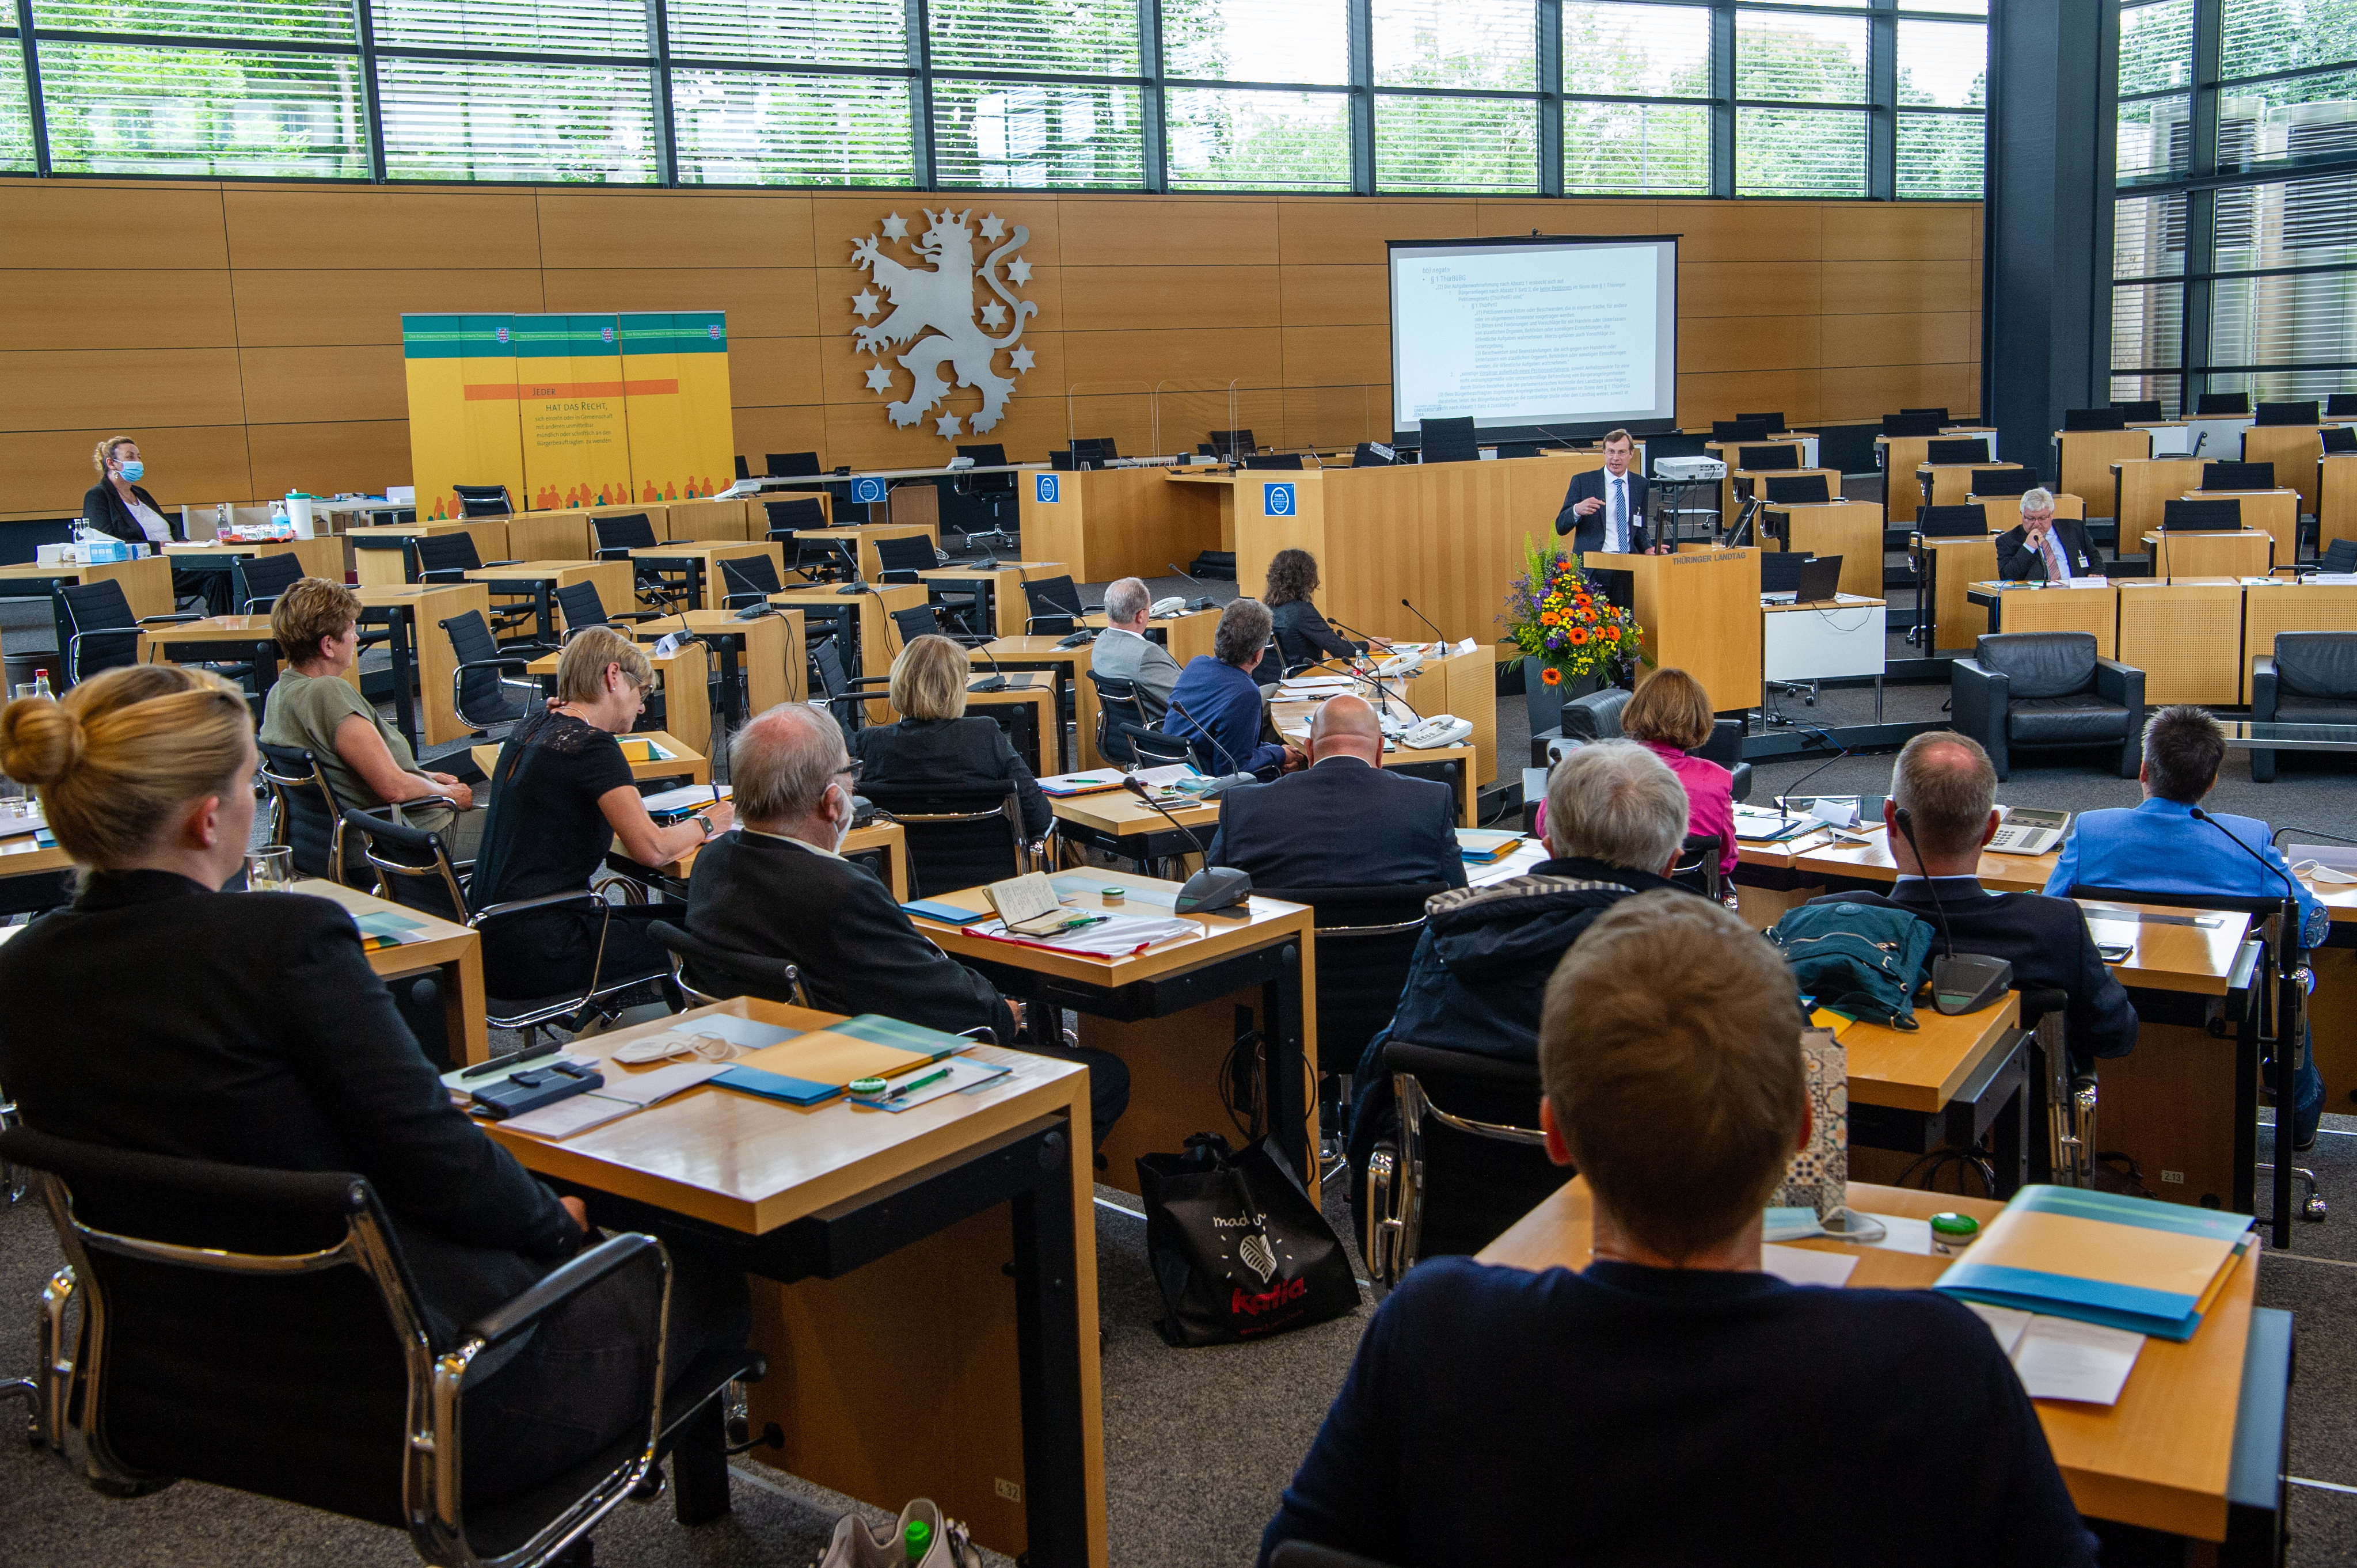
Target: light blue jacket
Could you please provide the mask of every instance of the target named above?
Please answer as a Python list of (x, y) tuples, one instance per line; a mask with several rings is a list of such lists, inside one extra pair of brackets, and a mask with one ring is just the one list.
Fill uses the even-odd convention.
[[(2133, 810), (2111, 809), (2082, 813), (2043, 891), (2066, 897), (2072, 885), (2178, 894), (2212, 894), (2238, 897), (2281, 897), (2285, 884), (2228, 842), (2217, 828), (2192, 820), (2190, 805), (2154, 796)], [(2310, 948), (2321, 943), (2329, 932), (2330, 915), (2271, 843), (2269, 826), (2259, 819), (2209, 812), (2212, 819), (2289, 879), (2302, 910), (2304, 943)]]

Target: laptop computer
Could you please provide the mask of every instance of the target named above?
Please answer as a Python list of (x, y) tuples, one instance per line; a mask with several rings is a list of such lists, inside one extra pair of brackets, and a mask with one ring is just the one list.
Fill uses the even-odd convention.
[[(1832, 600), (1836, 596), (1843, 558), (1839, 555), (1803, 556), (1790, 551), (1762, 553), (1762, 602), (1781, 604), (1810, 603)], [(1779, 563), (1771, 575), (1776, 585), (1771, 587), (1770, 561)], [(1788, 577), (1792, 583), (1789, 588), (1782, 585)]]
[(2163, 528), (2165, 532), (2238, 532), (2242, 525), (2239, 500), (2230, 499), (2192, 500), (2171, 499), (2164, 502)]
[(1978, 505), (1924, 507), (1919, 510), (1916, 532), (1926, 537), (1955, 537), (1986, 536), (1989, 527), (1986, 512)]
[(2204, 465), (2200, 489), (2229, 491), (2270, 490), (2276, 488), (2273, 463), (2215, 461)]
[(1789, 476), (1771, 476), (1765, 478), (1766, 500), (1777, 504), (1828, 504), (1832, 499), (1828, 477), (1821, 472)]

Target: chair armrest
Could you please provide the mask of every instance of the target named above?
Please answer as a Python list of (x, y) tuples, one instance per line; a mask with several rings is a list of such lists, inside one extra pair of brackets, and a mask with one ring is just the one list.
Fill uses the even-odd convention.
[(599, 561), (629, 561), (630, 557), (627, 547), (598, 548), (594, 553), (594, 558)]
[(528, 669), (531, 660), (518, 658), (504, 658), (496, 660), (463, 661), (453, 667), (456, 671), (462, 672), (482, 670), (508, 671)]
[(2002, 733), (2005, 715), (2009, 705), (2009, 676), (1979, 664), (1976, 659), (1959, 658), (1951, 662), (1953, 727), (1986, 746), (1989, 735)]
[[(208, 618), (205, 615), (193, 612), (183, 612), (171, 614), (139, 618), (136, 624), (140, 626), (161, 624), (177, 624), (200, 620)], [(130, 628), (95, 628), (100, 631)]]
[(2263, 655), (2253, 658), (2250, 712), (2253, 722), (2263, 723), (2273, 722), (2276, 716), (2278, 700), (2278, 679), (2272, 655)]
[(2131, 708), (2141, 708), (2146, 673), (2142, 670), (2100, 657), (2095, 661), (2093, 683), (2096, 695), (2104, 700)]
[(480, 1318), (465, 1332), (464, 1338), (479, 1342), (481, 1349), (492, 1348), (537, 1324), (549, 1312), (641, 1259), (651, 1259), (663, 1267), (659, 1244), (652, 1236), (629, 1232), (608, 1240), (570, 1260), (517, 1296)]
[(417, 581), (421, 583), (440, 582), (461, 584), (465, 582), (465, 568), (448, 568), (421, 569), (417, 575)]
[(501, 559), (483, 563), (484, 567), (490, 567), (527, 564), (521, 559)]
[(547, 908), (568, 903), (594, 902), (601, 904), (605, 902), (593, 889), (555, 893), (493, 905), (477, 912), (468, 923), (479, 929), (486, 921), (524, 912)]

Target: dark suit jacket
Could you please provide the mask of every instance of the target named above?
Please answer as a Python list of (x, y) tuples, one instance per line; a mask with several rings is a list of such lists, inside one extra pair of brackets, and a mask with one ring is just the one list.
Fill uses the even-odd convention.
[[(860, 730), (851, 736), (852, 751), (864, 764), (860, 790), (979, 790), (1013, 784), (1018, 795), (1027, 835), (1036, 838), (1045, 833), (1052, 822), (1052, 811), (1030, 771), (1014, 751), (1012, 742), (992, 718), (971, 714), (956, 720), (906, 720)], [(1052, 752), (1054, 736), (1040, 736), (1042, 752)]]
[[(86, 490), (81, 516), (91, 527), (127, 542), (147, 543), (147, 536), (118, 493), (111, 479), (104, 479)], [(164, 519), (172, 541), (183, 541), (184, 531), (178, 519), (156, 502), (143, 488), (135, 484), (131, 487), (135, 497)]]
[[(1606, 472), (1598, 467), (1574, 476), (1554, 525), (1558, 535), (1572, 535), (1572, 551), (1582, 554), (1605, 549), (1609, 508), (1600, 508), (1585, 519), (1575, 516), (1573, 509), (1581, 499), (1606, 498)], [(1630, 552), (1641, 553), (1652, 542), (1645, 520), (1650, 487), (1633, 462), (1627, 476), (1630, 510)]]
[(1353, 757), (1334, 757), (1267, 784), (1236, 787), (1224, 794), (1219, 825), (1210, 847), (1210, 863), (1244, 869), (1260, 887), (1346, 886), (1433, 882), (1463, 887), (1468, 880), (1455, 834), (1457, 806), (1450, 787), (1435, 780), (1412, 779), (1374, 768)]
[(1317, 661), (1328, 658), (1351, 659), (1364, 651), (1366, 646), (1338, 635), (1310, 600), (1297, 600), (1271, 607), (1274, 628), (1280, 652), (1287, 665)]
[[(1998, 576), (2006, 580), (2044, 581), (2049, 577), (2044, 553), (2027, 545), (2025, 528), (2018, 525), (1996, 538)], [(2092, 576), (2104, 575), (2101, 561), (2081, 521), (2056, 517), (2050, 525), (2074, 575)]]
[[(353, 1172), (368, 1178), (386, 1208), (429, 1309), (453, 1331), (527, 1287), (582, 1245), (584, 1235), (550, 1193), (457, 1109), (368, 963), (351, 919), (332, 901), (301, 895), (216, 893), (173, 874), (140, 871), (92, 875), (72, 907), (34, 923), (0, 951), (0, 1072), (30, 1126), (63, 1137), (167, 1155), (286, 1170)], [(193, 1218), (218, 1236), (221, 1216)]]
[(691, 933), (726, 949), (784, 958), (799, 967), (814, 1007), (846, 1014), (872, 1012), (950, 1033), (978, 1026), (999, 1028), (1010, 1019), (996, 990), (987, 980), (945, 955), (919, 931), (895, 903), (888, 887), (864, 867), (777, 837), (740, 831), (722, 834), (699, 852), (691, 879), (685, 923)]
[[(2014, 966), (2016, 990), (2060, 988), (2070, 995), (2065, 1034), (2073, 1061), (2083, 1069), (2093, 1059), (2127, 1056), (2136, 1045), (2138, 1020), (2127, 994), (2103, 961), (2081, 909), (2068, 899), (2028, 893), (1987, 894), (1974, 877), (1950, 877), (1938, 880), (1939, 900), (1958, 950), (2006, 960)], [(1938, 929), (1931, 884), (1918, 877), (1897, 885), (1888, 896), (1838, 893), (1814, 900), (1875, 903), (1907, 910)]]

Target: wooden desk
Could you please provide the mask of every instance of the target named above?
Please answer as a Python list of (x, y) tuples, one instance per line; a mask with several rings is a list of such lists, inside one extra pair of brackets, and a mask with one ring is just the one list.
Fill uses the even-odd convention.
[(1927, 460), (1929, 441), (1984, 435), (1990, 439), (1993, 458), (1997, 431), (1986, 426), (1954, 426), (1943, 430), (1938, 436), (1894, 436), (1877, 435), (1873, 441), (1886, 480), (1885, 510), (1892, 525), (1913, 521), (1923, 501), (1916, 468)]
[(1171, 824), (1171, 817), (1208, 844), (1221, 816), (1217, 801), (1167, 804), (1168, 817), (1126, 790), (1115, 789), (1049, 800), (1060, 842), (1097, 850), (1114, 855), (1197, 869), (1200, 864), (1191, 841)]
[(1488, 785), (1497, 778), (1496, 661), (1489, 646), (1478, 644), (1470, 654), (1452, 650), (1440, 659), (1428, 659), (1406, 682), (1385, 681), (1415, 712), (1430, 716), (1445, 713), (1454, 714), (1474, 726), (1466, 744), (1472, 747), (1475, 760), (1470, 778), (1475, 785)]
[[(909, 897), (909, 865), (904, 829), (898, 822), (879, 822), (851, 829), (839, 851), (843, 858), (863, 864), (877, 863), (884, 868), (879, 878), (890, 887), (895, 902), (906, 902)], [(618, 874), (658, 890), (683, 903), (688, 898), (690, 878), (701, 846), (694, 847), (670, 864), (653, 868), (631, 860), (618, 846), (608, 851), (606, 865)]]
[(2099, 588), (2051, 588), (2034, 584), (2000, 581), (1983, 581), (1967, 585), (1967, 598), (1988, 608), (1988, 632), (2046, 631), (2082, 631), (2095, 636), (2098, 658), (2114, 659), (2117, 641), (2118, 592), (2115, 585)]
[[(832, 634), (825, 624), (831, 615), (851, 617), (854, 632), (847, 644), (850, 656), (845, 660), (846, 674), (885, 676), (902, 641), (889, 617), (894, 610), (923, 607), (928, 602), (929, 591), (920, 585), (882, 585), (870, 581), (862, 594), (843, 595), (831, 585), (791, 588), (769, 596), (769, 603), (783, 607), (800, 607), (804, 613), (804, 636), (813, 642)], [(894, 716), (888, 702), (880, 696), (867, 703), (867, 723), (887, 723)], [(838, 639), (838, 653), (845, 651), (845, 641)]]
[(2141, 541), (2153, 561), (2153, 581), (2201, 577), (2266, 576), (2275, 559), (2276, 542), (2269, 534), (2253, 528), (2236, 532), (2178, 531), (2147, 532)]
[[(670, 760), (628, 760), (634, 781), (683, 780), (696, 785), (709, 784), (709, 761), (669, 731), (643, 731), (616, 737), (620, 741), (650, 740), (673, 755)], [(502, 742), (473, 746), (468, 754), (488, 779), (494, 774)]]
[[(706, 1085), (559, 1143), (539, 1140), (493, 1122), (485, 1131), (534, 1173), (585, 1191), (593, 1221), (609, 1228), (682, 1233), (736, 1256), (753, 1281), (754, 1345), (769, 1355), (772, 1373), (750, 1391), (754, 1427), (775, 1420), (787, 1435), (783, 1451), (755, 1449), (761, 1461), (886, 1509), (920, 1494), (973, 1525), (978, 1542), (1049, 1568), (1103, 1568), (1107, 1562), (1087, 1071), (1049, 1058), (1006, 1052), (1018, 1070), (975, 1093), (948, 1095), (897, 1114), (835, 1101), (806, 1110)], [(611, 1052), (633, 1039), (717, 1013), (810, 1031), (837, 1021), (836, 1015), (744, 998), (569, 1045), (623, 1075)], [(925, 1392), (921, 1399), (876, 1398), (877, 1368)]]
[(346, 534), (356, 583), (368, 586), (396, 586), (410, 582), (408, 539), (461, 533), (472, 538), (478, 558), (485, 562), (510, 559), (507, 520), (495, 518), (469, 521), (433, 521), (388, 523), (360, 528)]
[(1235, 549), (1233, 476), (1152, 467), (1071, 472), (1027, 471), (1015, 476), (1020, 527), (1027, 552), (1064, 562), (1077, 582), (1103, 582), (1127, 575), (1147, 577), (1168, 574), (1168, 563), (1190, 564), (1200, 552)]
[(325, 535), (305, 540), (190, 543), (172, 542), (162, 546), (166, 559), (175, 566), (194, 570), (210, 566), (226, 574), (232, 557), (249, 558), (290, 553), (299, 558), (305, 575), (339, 583), (346, 581), (346, 546), (342, 537)]
[(630, 624), (630, 634), (638, 641), (651, 643), (673, 633), (687, 633), (705, 639), (720, 653), (722, 683), (718, 709), (726, 725), (733, 730), (738, 717), (736, 675), (741, 666), (745, 675), (746, 716), (760, 714), (781, 703), (804, 700), (807, 668), (803, 611), (794, 607), (779, 607), (775, 613), (745, 621), (733, 610), (705, 609)]
[(17, 833), (0, 839), (0, 879), (47, 873), (70, 871), (75, 864), (69, 853), (54, 843), (44, 844), (39, 842), (47, 833)]
[(764, 541), (768, 528), (766, 514), (760, 514), (759, 527), (754, 527), (750, 503), (744, 499), (702, 499), (667, 503), (665, 507), (667, 530), (659, 538), (705, 541)]
[(1923, 506), (1964, 505), (1970, 498), (1973, 474), (1981, 470), (2018, 470), (2022, 465), (2011, 462), (1996, 463), (1935, 464), (1926, 461), (1917, 467), (1918, 486), (1923, 496)]
[(588, 514), (581, 510), (532, 511), (506, 519), (511, 555), (521, 560), (588, 561), (595, 556), (597, 546)]
[(1879, 503), (1840, 500), (1823, 504), (1790, 503), (1770, 506), (1763, 516), (1770, 521), (1782, 518), (1783, 537), (1778, 541), (1778, 547), (1812, 554), (1840, 556), (1843, 562), (1837, 590), (1867, 598), (1882, 594), (1884, 575), (1884, 509)]
[(1917, 1030), (1902, 1031), (1863, 1021), (1850, 1023), (1838, 1031), (1847, 1061), (1848, 1137), (1851, 1146), (1889, 1150), (1913, 1158), (1947, 1146), (1974, 1147), (1989, 1136), (2000, 1197), (2009, 1197), (2029, 1180), (2030, 1034), (2020, 1026), (2019, 993), (2009, 991), (2000, 1001), (1975, 1014), (1951, 1016), (1923, 1006), (1916, 1013)]
[(1911, 542), (1925, 567), (1918, 578), (1928, 578), (1932, 604), (1932, 650), (1972, 647), (1986, 622), (1968, 601), (1971, 583), (1994, 578), (1996, 571), (1996, 534), (1983, 536), (1913, 536)]
[(2357, 538), (2357, 453), (2341, 453), (2324, 456), (2319, 464), (2318, 515), (2319, 550), (2342, 538)]
[(278, 655), (268, 615), (210, 617), (167, 628), (140, 630), (135, 657), (137, 663), (177, 662), (168, 656), (173, 650), (192, 648), (204, 649), (203, 659), (226, 658), (232, 652), (251, 660), (256, 697), (266, 699), (277, 675)]
[(937, 551), (938, 538), (936, 528), (904, 522), (892, 522), (796, 530), (796, 541), (819, 540), (831, 541), (852, 548), (857, 558), (859, 577), (867, 582), (881, 582), (884, 569), (876, 543), (878, 539), (921, 539)]
[(2180, 499), (2229, 499), (2238, 502), (2243, 531), (2264, 531), (2274, 540), (2274, 564), (2288, 566), (2297, 559), (2298, 521), (2301, 499), (2298, 491), (2286, 487), (2274, 489), (2232, 491), (2189, 489)]
[[(1788, 842), (1789, 865), (1795, 872), (1821, 876), (1830, 880), (1884, 885), (1895, 883), (1897, 871), (1886, 842), (1888, 831), (1878, 822), (1858, 830), (1863, 844), (1844, 844), (1828, 832), (1812, 832)], [(2041, 891), (2059, 857), (2055, 854), (2029, 856), (1984, 852), (1975, 872), (1983, 886), (1991, 891)]]
[(1027, 580), (1036, 582), (1066, 574), (1062, 562), (1043, 561), (1000, 562), (995, 568), (963, 564), (919, 572), (921, 581), (944, 585), (970, 585), (978, 596), (980, 618), (973, 629), (995, 636), (1023, 635), (1028, 618), (1028, 603), (1023, 585)]
[(1806, 467), (1792, 469), (1740, 469), (1731, 467), (1722, 482), (1722, 516), (1731, 527), (1740, 501), (1755, 493), (1765, 499), (1767, 492), (1766, 481), (1776, 478), (1817, 477), (1824, 481), (1828, 495), (1837, 500), (1842, 497), (1842, 474), (1837, 468)]
[(1010, 675), (1008, 686), (990, 692), (968, 692), (966, 699), (968, 713), (998, 719), (996, 710), (1027, 708), (1030, 711), (1028, 756), (1021, 741), (1021, 725), (1017, 727), (1016, 750), (1038, 777), (1071, 771), (1060, 721), (1060, 705), (1054, 675), (1028, 671)]
[(486, 1061), (490, 1056), (487, 1020), (488, 1003), (483, 981), (479, 934), (474, 929), (328, 880), (304, 878), (297, 881), (291, 891), (331, 899), (355, 917), (387, 911), (419, 922), (424, 929), (418, 940), (366, 953), (372, 971), (384, 980), (432, 972), (442, 976), (447, 1044), (458, 1066)]
[(1643, 661), (1637, 676), (1641, 684), (1655, 668), (1680, 667), (1703, 685), (1714, 712), (1729, 713), (1759, 706), (1763, 699), (1758, 549), (1684, 551), (1673, 555), (1589, 553), (1583, 562), (1589, 570), (1627, 572), (1633, 578), (1635, 613), (1642, 637)]
[[(2110, 478), (2119, 465), (2149, 461), (2153, 458), (2155, 437), (2150, 428), (2131, 427), (2117, 431), (2055, 432), (2058, 489), (2083, 496), (2100, 496), (2115, 492)], [(2125, 521), (2125, 514), (2115, 511), (2115, 516)]]
[[(2186, 456), (2133, 459), (2111, 463), (2109, 492), (2113, 498), (2118, 540), (2135, 539), (2163, 526), (2167, 500), (2180, 497), (2199, 486), (2205, 459)], [(2103, 491), (2092, 490), (2081, 493), (2095, 494)]]
[[(1231, 1126), (1221, 1095), (1222, 1064), (1236, 1038), (1238, 1007), (1248, 1009), (1268, 1043), (1264, 1057), (1264, 1096), (1275, 1138), (1316, 1195), (1318, 1133), (1315, 1082), (1316, 1000), (1313, 909), (1254, 894), (1242, 911), (1188, 918), (1201, 933), (1157, 945), (1142, 953), (1112, 961), (965, 935), (955, 926), (920, 917), (915, 924), (946, 951), (993, 979), (1004, 993), (1082, 1013), (1081, 1041), (1121, 1055), (1132, 1072), (1132, 1102), (1103, 1144), (1107, 1182), (1135, 1192), (1136, 1155), (1182, 1147), (1187, 1136), (1208, 1128)], [(1131, 889), (1126, 909), (1161, 916), (1177, 884), (1093, 867), (1056, 875), (1059, 888), (1077, 908), (1103, 908), (1097, 887), (1117, 884)], [(981, 888), (943, 895), (940, 901), (982, 914), (989, 906)]]
[[(1841, 492), (1840, 470), (1822, 468), (1816, 461), (1816, 440), (1795, 438), (1770, 437), (1760, 441), (1724, 442), (1715, 439), (1704, 442), (1703, 454), (1724, 463), (1727, 471), (1719, 483), (1717, 500), (1721, 519), (1732, 522), (1736, 505), (1763, 477), (1787, 477), (1813, 474), (1826, 477), (1829, 493), (1838, 498)], [(1783, 468), (1759, 468), (1757, 454), (1789, 451), (1795, 466)], [(1642, 473), (1645, 458), (1641, 451), (1631, 466), (1632, 471)], [(1593, 456), (1589, 466), (1601, 467), (1600, 452)]]
[[(1159, 641), (1183, 669), (1193, 658), (1214, 653), (1214, 636), (1222, 611), (1218, 607), (1205, 610), (1182, 612), (1176, 616), (1150, 620), (1146, 634), (1149, 640)], [(1109, 624), (1104, 615), (1100, 612), (1082, 617), (1081, 625), (1100, 632)]]
[(2255, 659), (2273, 656), (2276, 637), (2281, 632), (2316, 630), (2357, 631), (2357, 585), (2304, 582), (2296, 584), (2285, 578), (2252, 579), (2244, 584), (2243, 650), (2237, 673), (2241, 687), (2236, 701), (2246, 704), (2250, 700), (2252, 663)]
[[(460, 585), (416, 585), (357, 589), (366, 620), (392, 620), (393, 632), (391, 650), (397, 724), (412, 740), (428, 747), (465, 739), (478, 732), (457, 714), (454, 702), (457, 659), (452, 640), (438, 623), (473, 611), (489, 618), (490, 598), (486, 585), (471, 583)], [(415, 707), (409, 690), (409, 669), (414, 650), (416, 671)]]
[[(2198, 1331), (2185, 1343), (2148, 1338), (2116, 1404), (2107, 1407), (2046, 1400), (2035, 1402), (2040, 1421), (2075, 1505), (2088, 1516), (2219, 1542), (2225, 1538), (2238, 1424), (2255, 1427), (2272, 1408), (2279, 1469), (2281, 1402), (2289, 1369), (2287, 1329), (2255, 1380), (2273, 1396), (2245, 1399), (2245, 1373), (2251, 1349), (2258, 1253), (2255, 1248), (2237, 1263)], [(1583, 1178), (1574, 1178), (1478, 1254), (1480, 1262), (1523, 1269), (1585, 1268), (1590, 1257), (1590, 1193)], [(1936, 1283), (1950, 1260), (1878, 1248), (1857, 1248), (1819, 1237), (1792, 1245), (1858, 1256), (1847, 1287), (1919, 1289)], [(1848, 1204), (1859, 1211), (1920, 1219), (1944, 1209), (1965, 1212), (1987, 1223), (2002, 1208), (1989, 1201), (1852, 1182)], [(2278, 1487), (2268, 1478), (2263, 1487), (2271, 1498)], [(2269, 1337), (2285, 1326), (2271, 1319)]]
[(2320, 425), (2254, 425), (2242, 431), (2241, 456), (2243, 462), (2273, 464), (2278, 482), (2298, 491), (2297, 510), (2316, 514), (2319, 509), (2318, 466), (2323, 456)]
[(995, 668), (1004, 671), (1029, 670), (1051, 671), (1060, 681), (1060, 693), (1069, 693), (1071, 707), (1075, 722), (1077, 761), (1075, 771), (1104, 766), (1094, 743), (1098, 710), (1094, 685), (1085, 678), (1093, 649), (1087, 642), (1068, 650), (1056, 645), (1062, 639), (1042, 634), (1004, 638), (968, 651), (969, 663), (981, 672)]
[(464, 573), (466, 581), (484, 583), (492, 593), (509, 596), (526, 589), (533, 593), (535, 616), (535, 636), (544, 642), (556, 643), (562, 618), (555, 604), (555, 590), (587, 582), (597, 588), (601, 607), (617, 610), (628, 607), (634, 593), (630, 564), (623, 562), (560, 561), (532, 561), (513, 564), (477, 568)]
[[(121, 562), (46, 565), (27, 562), (0, 565), (0, 597), (36, 596), (53, 599), (55, 585), (61, 584), (89, 584), (109, 580), (118, 582), (135, 618), (176, 613), (172, 567), (163, 556), (145, 555)], [(64, 687), (64, 654), (69, 637), (60, 613), (57, 638), (58, 656), (52, 683), (61, 692)]]
[(687, 564), (689, 577), (688, 603), (693, 609), (717, 610), (728, 590), (720, 576), (719, 562), (726, 559), (743, 559), (759, 555), (769, 556), (774, 572), (782, 577), (784, 567), (782, 545), (766, 542), (687, 542), (682, 541), (630, 550), (630, 558), (656, 566), (680, 563)]
[[(664, 694), (665, 703), (662, 721), (690, 750), (709, 755), (713, 704), (709, 691), (710, 650), (701, 642), (684, 645), (669, 655), (657, 655), (651, 647), (647, 650), (658, 687)], [(561, 656), (552, 652), (534, 659), (526, 666), (526, 673), (539, 680), (544, 695), (555, 695), (554, 680)], [(496, 751), (496, 747), (477, 746), (475, 752)]]
[[(1459, 808), (1459, 826), (1479, 827), (1477, 772), (1480, 754), (1469, 740), (1446, 747), (1410, 748), (1402, 741), (1382, 753), (1381, 765), (1383, 768), (1454, 769), (1454, 787)], [(1268, 711), (1278, 730), (1294, 745), (1303, 745), (1317, 703), (1268, 703)], [(1394, 704), (1389, 711), (1402, 721), (1414, 724), (1414, 714)]]

